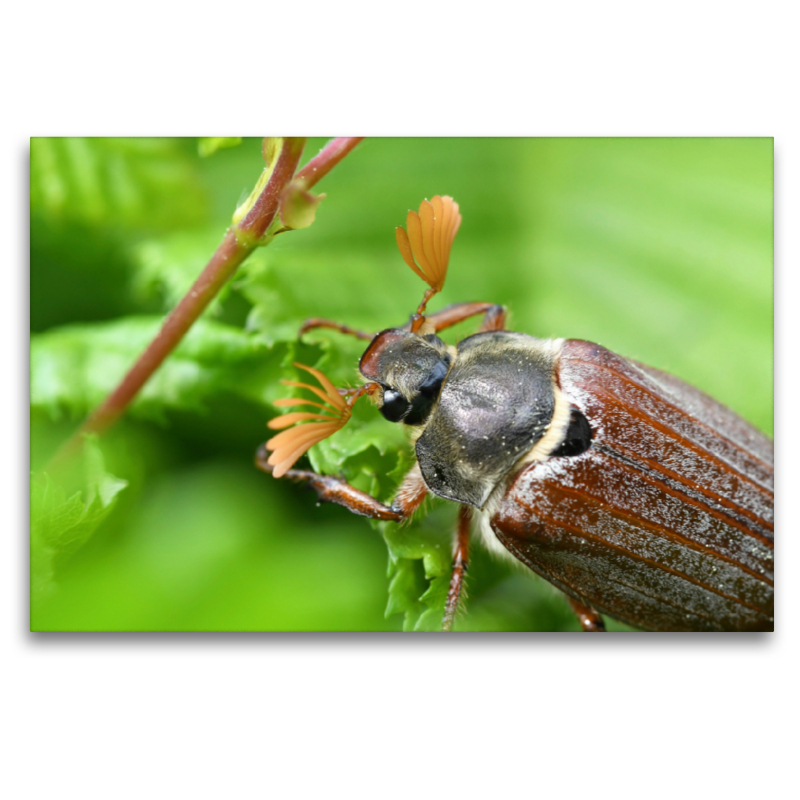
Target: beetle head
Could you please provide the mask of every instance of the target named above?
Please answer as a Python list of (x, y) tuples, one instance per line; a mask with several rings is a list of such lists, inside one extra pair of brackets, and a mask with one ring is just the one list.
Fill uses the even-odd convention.
[(421, 335), (400, 329), (390, 329), (377, 334), (361, 358), (359, 367), (362, 375), (380, 386), (383, 392), (376, 392), (381, 413), (387, 420), (412, 425), (418, 425), (424, 423), (437, 399), (452, 362), (445, 343), (434, 334)]
[(311, 405), (318, 411), (290, 412), (270, 421), (268, 427), (282, 431), (265, 444), (271, 452), (267, 462), (276, 478), (284, 475), (308, 449), (342, 428), (350, 418), (353, 404), (360, 397), (367, 395), (377, 400), (381, 412), (386, 419), (413, 425), (423, 425), (437, 400), (451, 361), (446, 345), (433, 332), (433, 327), (424, 316), (427, 303), (433, 295), (441, 291), (446, 277), (452, 243), (461, 222), (458, 204), (449, 196), (434, 196), (431, 201), (423, 200), (418, 212), (408, 211), (406, 232), (401, 226), (396, 229), (398, 247), (405, 262), (429, 286), (407, 329), (388, 329), (376, 335), (360, 361), (361, 374), (370, 382), (357, 389), (337, 390), (320, 371), (300, 364), (295, 365), (314, 376), (322, 388), (294, 381), (281, 381), (287, 385), (309, 390), (324, 403), (301, 398), (287, 398), (274, 402), (279, 406)]

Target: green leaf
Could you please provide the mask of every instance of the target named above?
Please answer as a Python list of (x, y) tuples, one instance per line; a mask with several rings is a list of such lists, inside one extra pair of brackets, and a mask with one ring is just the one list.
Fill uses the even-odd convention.
[[(224, 232), (214, 228), (175, 233), (142, 241), (134, 246), (132, 252), (135, 269), (133, 288), (138, 295), (145, 298), (157, 295), (162, 298), (164, 310), (170, 310), (184, 297), (200, 274), (221, 241)], [(221, 301), (228, 295), (231, 285), (228, 281), (209, 306), (209, 312), (213, 314), (219, 311)]]
[[(404, 614), (403, 630), (440, 631), (449, 586), (452, 550), (452, 532), (454, 525), (453, 507), (431, 498), (427, 505), (434, 504), (432, 509), (423, 508), (410, 523), (399, 525), (381, 522), (379, 526), (389, 552), (388, 576), (390, 580), (386, 616)], [(396, 467), (388, 476), (397, 487), (414, 462), (411, 451), (401, 451)]]
[(31, 592), (37, 595), (45, 594), (52, 590), (58, 559), (80, 548), (91, 536), (112, 510), (119, 492), (127, 485), (127, 481), (117, 478), (106, 471), (100, 450), (94, 441), (88, 440), (85, 445), (79, 470), (83, 477), (81, 488), (72, 493), (46, 473), (33, 477), (31, 491)]
[[(378, 259), (351, 246), (344, 250), (310, 250), (292, 248), (288, 240), (291, 236), (300, 241), (298, 234), (285, 233), (277, 237), (268, 249), (255, 254), (236, 287), (253, 306), (248, 321), (248, 329), (261, 331), (265, 336), (283, 338), (295, 335), (302, 322), (311, 316), (323, 316), (370, 332), (405, 323), (422, 297), (421, 283), (403, 264), (394, 244), (388, 242), (395, 250), (386, 249)], [(334, 334), (312, 332), (306, 339), (331, 341), (334, 349), (358, 360), (366, 345), (349, 337)], [(388, 279), (400, 285), (409, 284), (410, 288), (401, 293), (382, 289)], [(317, 222), (303, 237), (313, 235)]]
[(203, 158), (207, 158), (219, 150), (231, 148), (238, 146), (242, 141), (242, 137), (199, 137), (198, 146), (198, 153)]
[(453, 532), (455, 524), (454, 505), (433, 501), (437, 504), (423, 518), (420, 514), (408, 526), (381, 522), (381, 531), (389, 550), (389, 599), (386, 614), (404, 613), (404, 630), (431, 631), (440, 630), (449, 583), (452, 557)]
[(165, 229), (201, 221), (206, 215), (205, 194), (195, 165), (180, 140), (142, 138), (32, 137), (31, 142), (31, 211), (43, 214), (52, 219), (101, 226)]
[[(218, 322), (202, 320), (196, 323), (181, 343), (147, 383), (129, 408), (132, 414), (147, 418), (161, 420), (165, 409), (203, 409), (205, 399), (215, 392), (228, 391), (266, 406), (281, 393), (277, 382), (290, 345), (268, 345), (261, 337)], [(73, 417), (83, 416), (98, 405), (119, 382), (160, 329), (162, 318), (131, 317), (109, 323), (69, 326), (31, 337), (31, 406), (46, 410), (55, 420), (66, 414)]]

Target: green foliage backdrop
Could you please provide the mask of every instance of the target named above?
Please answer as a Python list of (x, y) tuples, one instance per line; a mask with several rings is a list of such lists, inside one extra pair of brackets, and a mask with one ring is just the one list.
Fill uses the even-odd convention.
[[(424, 197), (449, 193), (460, 203), (464, 221), (453, 248), (447, 285), (430, 310), (452, 302), (484, 300), (508, 305), (512, 328), (540, 336), (586, 338), (680, 376), (720, 399), (772, 436), (773, 428), (773, 145), (771, 139), (367, 139), (316, 187), (327, 195), (311, 228), (279, 236), (254, 255), (135, 401), (124, 420), (99, 441), (91, 443), (70, 487), (38, 474), (58, 446), (118, 381), (205, 264), (263, 167), (259, 140), (33, 139), (31, 145), (31, 441), (32, 462), (31, 627), (35, 630), (370, 630), (435, 629), (440, 619), (456, 508), (436, 499), (409, 526), (377, 526), (334, 506), (317, 507), (313, 494), (255, 471), (252, 461), (277, 397), (287, 394), (280, 377), (296, 378), (291, 361), (321, 366), (339, 385), (354, 384), (360, 343), (320, 331), (297, 345), (296, 328), (308, 316), (323, 316), (373, 331), (404, 322), (425, 288), (403, 263), (394, 244), (394, 229)], [(546, 583), (475, 550), (460, 630), (578, 630), (562, 598)], [(349, 427), (311, 452), (311, 462), (387, 499), (410, 458), (399, 430), (364, 404)], [(454, 341), (474, 328), (466, 323), (447, 338)], [(306, 157), (315, 154), (325, 140), (310, 140)]]

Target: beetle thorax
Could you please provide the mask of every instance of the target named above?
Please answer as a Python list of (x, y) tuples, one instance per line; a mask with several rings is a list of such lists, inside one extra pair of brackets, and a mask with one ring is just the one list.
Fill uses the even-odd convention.
[(553, 422), (557, 387), (554, 382), (554, 370), (559, 343), (540, 340), (518, 333), (498, 331), (478, 334), (461, 342), (438, 399), (416, 444), (416, 452), (423, 478), (431, 491), (443, 497), (482, 508), (492, 492), (547, 434)]

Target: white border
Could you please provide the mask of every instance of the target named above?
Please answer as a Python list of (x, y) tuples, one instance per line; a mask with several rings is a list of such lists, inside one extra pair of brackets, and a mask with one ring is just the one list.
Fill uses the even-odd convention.
[[(15, 385), (2, 394), (7, 428), (3, 508), (9, 509), (2, 554), (5, 769), (0, 779), (8, 797), (297, 797), (328, 796), (383, 797), (549, 794), (655, 798), (709, 792), (721, 797), (784, 796), (791, 785), (797, 708), (796, 592), (791, 578), (797, 515), (789, 505), (797, 489), (797, 427), (789, 418), (797, 376), (798, 175), (796, 26), (778, 3), (572, 3), (551, 8), (513, 3), (379, 6), (373, 3), (190, 5), (146, 2), (118, 7), (95, 3), (17, 5), (6, 20), (2, 195), (6, 274), (13, 275), (2, 312), (7, 370)], [(374, 636), (61, 636), (27, 634), (27, 412), (27, 141), (31, 134), (237, 133), (504, 135), (775, 135), (776, 193), (776, 388), (780, 557), (778, 633), (759, 637), (668, 636), (591, 638), (542, 636), (406, 637)]]

